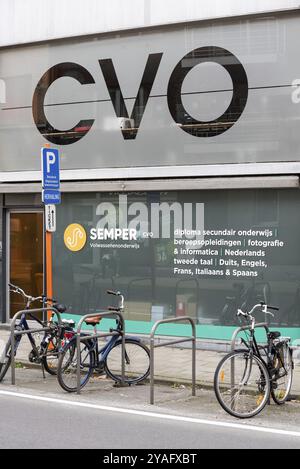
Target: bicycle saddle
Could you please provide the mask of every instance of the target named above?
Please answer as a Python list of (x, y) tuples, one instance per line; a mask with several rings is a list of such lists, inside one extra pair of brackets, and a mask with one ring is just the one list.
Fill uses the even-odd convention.
[(101, 317), (102, 316), (95, 316), (91, 317), (86, 319), (85, 322), (88, 326), (89, 325), (95, 326), (99, 324), (102, 318)]
[(268, 335), (271, 340), (273, 340), (279, 338), (281, 335), (282, 334), (278, 331), (272, 331), (274, 332), (269, 332), (269, 334)]

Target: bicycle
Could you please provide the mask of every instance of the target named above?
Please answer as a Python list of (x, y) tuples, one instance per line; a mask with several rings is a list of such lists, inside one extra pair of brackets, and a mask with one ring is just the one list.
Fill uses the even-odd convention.
[(250, 324), (249, 328), (250, 332), (246, 339), (241, 339), (244, 348), (235, 350), (223, 357), (216, 370), (214, 380), (214, 388), (217, 399), (224, 410), (231, 415), (238, 418), (250, 418), (260, 413), (269, 402), (271, 396), (276, 404), (281, 405), (285, 403), (288, 398), (292, 384), (294, 364), (290, 347), (290, 338), (282, 338), (280, 332), (271, 332), (266, 324), (267, 340), (267, 345), (258, 345), (255, 335), (256, 320), (253, 314), (259, 307), (263, 313), (275, 316), (267, 309), (278, 311), (278, 308), (269, 306), (262, 302), (253, 307), (249, 313), (238, 310), (237, 316), (245, 318)]
[[(44, 336), (38, 346), (33, 335), (29, 332), (27, 335), (32, 347), (31, 353), (30, 351), (28, 358), (31, 363), (41, 364), (44, 371), (44, 369), (51, 375), (56, 375), (60, 340), (65, 340), (75, 335), (74, 326), (75, 328), (75, 322), (71, 320), (62, 320), (61, 328), (53, 319), (54, 313), (50, 321), (42, 321), (30, 313), (29, 318), (37, 322), (43, 327), (48, 327), (49, 331), (44, 332)], [(43, 304), (51, 302), (53, 306), (58, 312), (63, 313), (66, 311), (66, 306), (59, 304), (52, 298), (48, 298), (43, 295), (36, 297), (27, 294), (19, 287), (9, 283), (10, 291), (22, 296), (26, 303), (24, 309), (29, 310), (32, 303), (40, 300)], [(9, 339), (0, 358), (0, 382), (3, 380), (10, 366), (12, 357), (11, 352), (11, 343)], [(16, 331), (31, 331), (24, 313), (16, 327)], [(14, 354), (15, 356), (21, 341), (21, 335), (17, 335), (15, 339), (15, 347)]]
[[(117, 325), (115, 329), (110, 329), (110, 332), (116, 332), (116, 335), (111, 336), (104, 346), (100, 349), (97, 338), (88, 339), (87, 332), (81, 335), (87, 339), (80, 343), (80, 367), (81, 371), (80, 386), (81, 390), (87, 384), (94, 371), (104, 372), (113, 380), (117, 383), (122, 381), (122, 333), (120, 320), (116, 320)], [(125, 336), (125, 382), (129, 385), (141, 383), (149, 376), (150, 370), (150, 353), (148, 347), (142, 343), (139, 338)], [(58, 363), (57, 379), (60, 385), (64, 390), (71, 393), (77, 391), (77, 355), (76, 336), (67, 341), (61, 351)], [(119, 292), (107, 291), (108, 294), (117, 296), (119, 299), (119, 307), (114, 308), (110, 307), (109, 310), (123, 312), (124, 310), (124, 296)], [(96, 334), (96, 328), (101, 320), (100, 316), (95, 315), (95, 317), (90, 318), (85, 321), (87, 325), (93, 326)]]

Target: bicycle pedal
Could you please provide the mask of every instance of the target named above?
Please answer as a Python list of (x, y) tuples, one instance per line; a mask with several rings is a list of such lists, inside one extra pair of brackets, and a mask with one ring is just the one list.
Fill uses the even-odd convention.
[(31, 350), (31, 351), (28, 356), (28, 359), (30, 363), (39, 363), (39, 359), (34, 351), (35, 350)]
[(105, 370), (105, 366), (103, 361), (100, 361), (96, 364), (95, 365), (94, 369), (97, 373), (101, 373)]

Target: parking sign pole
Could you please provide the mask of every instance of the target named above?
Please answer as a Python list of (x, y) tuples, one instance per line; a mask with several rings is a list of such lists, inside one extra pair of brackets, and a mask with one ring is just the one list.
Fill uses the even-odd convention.
[[(45, 236), (46, 246), (46, 291), (47, 297), (53, 298), (53, 282), (52, 261), (52, 233), (47, 231), (46, 232)], [(48, 318), (50, 321), (52, 313), (50, 310), (48, 313)]]
[[(45, 220), (44, 226), (45, 234), (45, 245), (46, 277), (46, 293), (48, 298), (53, 298), (53, 273), (52, 269), (53, 265), (52, 246), (52, 234), (56, 229), (56, 212), (55, 205), (61, 203), (60, 192), (60, 182), (59, 159), (59, 153), (57, 149), (51, 149), (50, 145), (46, 145), (41, 150), (42, 178), (42, 200), (45, 206), (44, 218)], [(52, 312), (48, 311), (48, 319), (51, 319)]]

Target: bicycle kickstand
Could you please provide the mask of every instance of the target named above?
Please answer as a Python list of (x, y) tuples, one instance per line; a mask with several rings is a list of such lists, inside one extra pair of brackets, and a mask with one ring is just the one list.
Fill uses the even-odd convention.
[(44, 381), (46, 379), (45, 370), (43, 362), (42, 361), (41, 365), (43, 377)]

